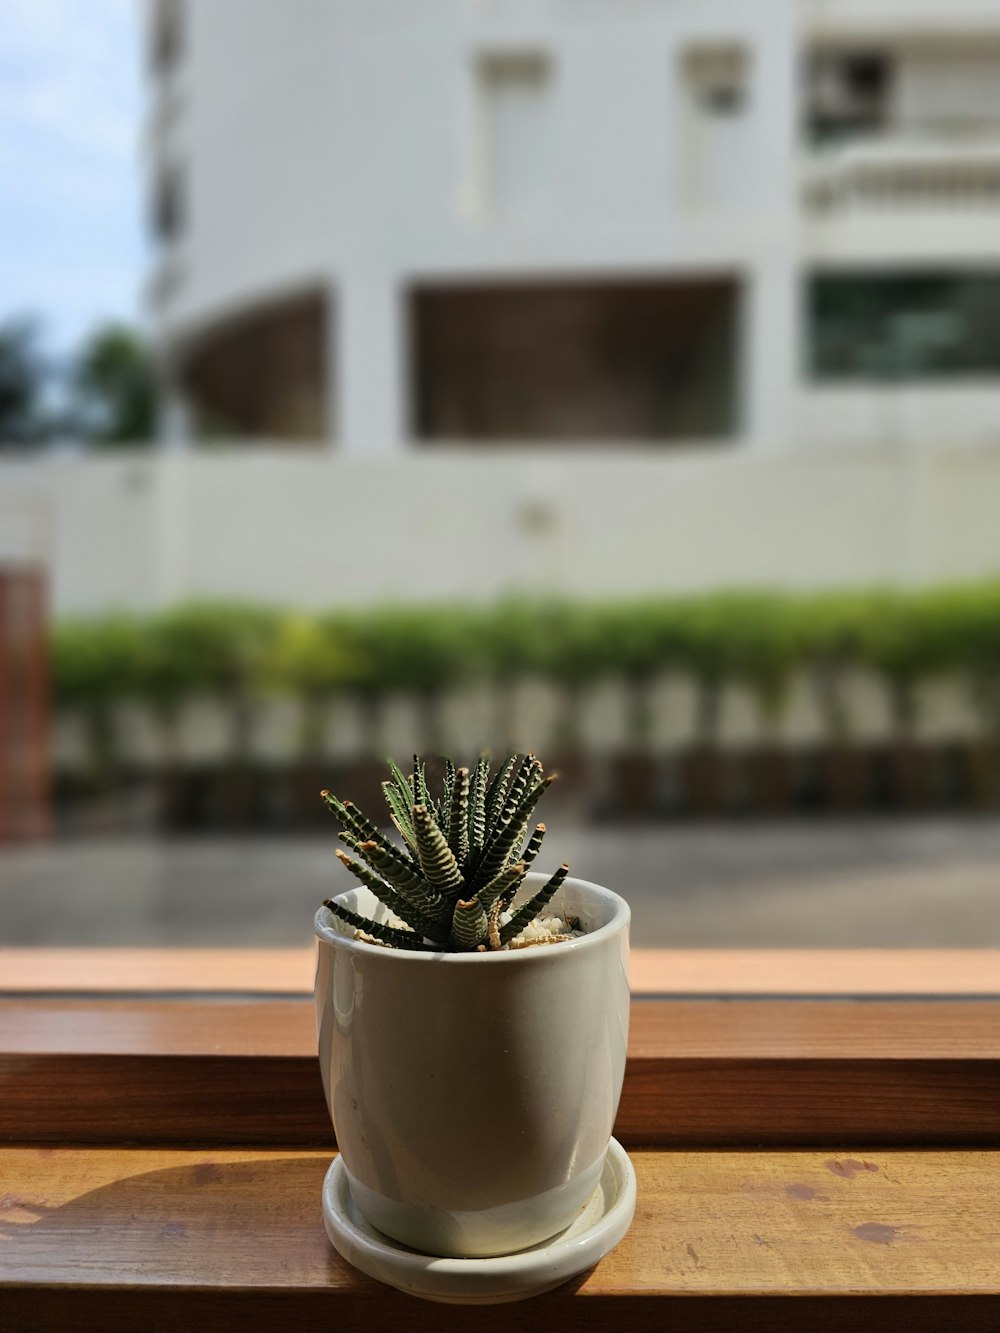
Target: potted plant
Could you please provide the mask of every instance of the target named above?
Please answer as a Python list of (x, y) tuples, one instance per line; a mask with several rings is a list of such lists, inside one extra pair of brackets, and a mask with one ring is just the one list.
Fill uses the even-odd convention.
[[(332, 1180), (325, 1194), (326, 1225), (339, 1250), (367, 1271), (393, 1282), (399, 1275), (380, 1266), (392, 1241), (419, 1253), (479, 1263), (476, 1280), (500, 1282), (496, 1292), (477, 1287), (478, 1299), (511, 1298), (553, 1285), (590, 1265), (620, 1239), (630, 1219), (635, 1180), (611, 1134), (623, 1078), (628, 1022), (628, 906), (608, 889), (570, 878), (565, 863), (549, 877), (530, 872), (545, 835), (544, 823), (528, 828), (535, 806), (552, 781), (536, 757), (509, 758), (494, 775), (484, 757), (470, 770), (447, 761), (436, 798), (421, 759), (408, 777), (394, 764), (383, 789), (399, 841), (391, 839), (352, 803), (322, 794), (342, 825), (338, 855), (361, 885), (326, 901), (315, 917), (319, 951), (316, 991), (321, 1071), (341, 1155), (333, 1166), (361, 1219), (385, 1241), (377, 1263), (331, 1201)], [(590, 1209), (608, 1169), (609, 1144), (618, 1151), (618, 1190), (612, 1226), (605, 1217), (536, 1270), (520, 1252), (549, 1243)], [(395, 1283), (432, 1297), (426, 1282), (462, 1270), (423, 1263)]]

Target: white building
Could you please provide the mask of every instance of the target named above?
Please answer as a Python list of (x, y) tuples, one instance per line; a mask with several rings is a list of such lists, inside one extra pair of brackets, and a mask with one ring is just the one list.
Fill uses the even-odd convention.
[(56, 613), (151, 607), (191, 598), (254, 598), (313, 606), (383, 598), (488, 597), (511, 590), (597, 597), (753, 583), (792, 587), (968, 580), (1000, 572), (1000, 2), (996, 0), (152, 0), (147, 6), (151, 99), (144, 143), (153, 217), (161, 240), (149, 291), (169, 400), (167, 437), (254, 442), (254, 450), (197, 448), (38, 461), (0, 459), (0, 561), (14, 550), (9, 511), (28, 513), (32, 552), (49, 567)]
[(150, 9), (151, 104), (146, 151), (160, 247), (150, 293), (171, 396), (171, 430), (198, 435), (326, 440), (345, 454), (435, 443), (734, 440), (762, 450), (832, 443), (993, 442), (1000, 439), (1000, 5), (992, 0), (313, 0), (159, 0)]

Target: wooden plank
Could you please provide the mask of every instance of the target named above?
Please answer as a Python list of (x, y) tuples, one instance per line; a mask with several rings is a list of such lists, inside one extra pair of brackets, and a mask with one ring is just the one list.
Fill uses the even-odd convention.
[(310, 997), (291, 1000), (180, 999), (129, 998), (107, 999), (17, 999), (0, 1001), (0, 1052), (15, 1055), (56, 1054), (60, 1055), (209, 1056), (232, 1058), (316, 1056), (315, 1011)]
[(14, 561), (0, 568), (0, 843), (47, 836), (51, 826), (50, 718), (46, 575), (42, 566)]
[[(749, 1146), (767, 1144), (1000, 1145), (1000, 1002), (635, 1001), (632, 1010), (629, 1056), (615, 1133), (627, 1145)], [(0, 1142), (320, 1145), (333, 1143), (319, 1078), (312, 1007), (310, 1001), (23, 1000), (0, 1003)]]
[(318, 1197), (328, 1153), (54, 1150), (0, 1151), (4, 1195), (0, 1203), (0, 1307), (7, 1327), (20, 1330), (166, 1328), (179, 1314), (222, 1331), (273, 1317), (278, 1328), (364, 1327), (529, 1329), (559, 1319), (584, 1330), (626, 1323), (633, 1328), (712, 1329), (994, 1329), (1000, 1325), (1000, 1220), (989, 1184), (1000, 1170), (1000, 1153), (869, 1151), (850, 1156), (820, 1152), (641, 1152), (633, 1154), (638, 1180), (638, 1205), (632, 1229), (619, 1247), (575, 1282), (528, 1304), (464, 1311), (411, 1300), (355, 1273), (329, 1246), (322, 1227)]
[(189, 949), (155, 948), (0, 948), (0, 989), (8, 993), (95, 993), (234, 992), (265, 994), (306, 994), (312, 991), (315, 968), (315, 948), (311, 945), (305, 948)]
[(561, 1327), (556, 1321), (571, 1316), (574, 1333), (604, 1333), (624, 1326), (632, 1333), (777, 1333), (971, 1333), (996, 1333), (1000, 1319), (996, 1295), (898, 1296), (659, 1297), (646, 1294), (596, 1295), (568, 1304), (572, 1291), (565, 1288), (528, 1302), (488, 1307), (455, 1307), (414, 1300), (388, 1290), (341, 1293), (332, 1301), (329, 1291), (315, 1288), (290, 1294), (253, 1289), (202, 1291), (178, 1287), (135, 1289), (80, 1288), (11, 1290), (5, 1306), (15, 1333), (48, 1333), (66, 1329), (78, 1333), (177, 1333), (177, 1329), (210, 1329), (215, 1333), (247, 1333), (247, 1329), (294, 1329), (296, 1333), (330, 1333), (332, 1325), (352, 1332), (390, 1328), (425, 1333), (531, 1333)]
[[(768, 1059), (772, 1058), (897, 1059), (911, 1058), (1000, 1059), (1000, 998), (990, 1001), (634, 1000), (630, 1016), (630, 1054), (637, 1058)], [(74, 998), (0, 999), (0, 1054), (92, 1054), (312, 1057), (317, 1050), (312, 999), (159, 998)]]
[[(1000, 949), (662, 950), (633, 949), (630, 970), (634, 995), (711, 996), (960, 996), (1000, 994)], [(169, 992), (308, 994), (312, 990), (316, 951), (312, 947), (279, 949), (59, 948), (0, 948), (0, 989), (6, 993)]]
[(630, 976), (633, 994), (776, 996), (959, 996), (1000, 994), (1000, 949), (871, 949), (717, 950), (681, 949), (637, 949), (631, 955)]

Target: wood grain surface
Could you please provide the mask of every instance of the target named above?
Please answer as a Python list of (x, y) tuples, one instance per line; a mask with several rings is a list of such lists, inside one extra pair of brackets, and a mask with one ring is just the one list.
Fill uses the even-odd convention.
[[(635, 1058), (762, 1059), (774, 1058), (965, 1059), (1000, 1058), (1000, 996), (995, 1000), (881, 1000), (877, 1001), (775, 1000), (634, 1000), (631, 1007), (629, 1053)], [(257, 1057), (316, 1056), (316, 1030), (312, 997), (294, 999), (37, 997), (0, 999), (0, 1052), (19, 1055), (68, 1054)]]
[[(628, 1063), (615, 1133), (628, 1146), (889, 1145), (1000, 1146), (1000, 1001), (634, 1001)], [(306, 1000), (9, 1000), (0, 1004), (0, 1143), (120, 1143), (292, 1147), (333, 1146), (332, 1133), (320, 1086), (312, 1005)]]
[(360, 1327), (378, 1324), (392, 1328), (530, 1328), (558, 1318), (577, 1328), (780, 1329), (807, 1328), (982, 1330), (1000, 1328), (1000, 1218), (993, 1186), (1000, 1172), (1000, 1152), (867, 1151), (850, 1154), (823, 1152), (634, 1152), (639, 1200), (632, 1230), (618, 1248), (576, 1282), (534, 1302), (482, 1311), (435, 1306), (401, 1296), (356, 1273), (328, 1246), (318, 1204), (330, 1153), (71, 1149), (5, 1149), (0, 1154), (0, 1315), (7, 1330), (165, 1328), (178, 1317), (220, 1330), (268, 1317), (277, 1328)]
[[(630, 968), (632, 991), (637, 995), (758, 996), (951, 996), (1000, 994), (1000, 949), (868, 949), (632, 949)], [(304, 995), (311, 993), (315, 971), (315, 948), (302, 948), (0, 948), (0, 989), (8, 993), (166, 993), (195, 992)]]

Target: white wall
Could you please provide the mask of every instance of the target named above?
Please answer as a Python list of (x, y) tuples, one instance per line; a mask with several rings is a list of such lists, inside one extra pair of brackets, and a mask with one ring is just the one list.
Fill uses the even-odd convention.
[[(592, 0), (568, 5), (559, 0), (481, 4), (465, 0), (281, 0), (187, 0), (191, 30), (181, 69), (159, 95), (170, 100), (170, 115), (151, 114), (149, 160), (182, 163), (190, 184), (189, 226), (166, 261), (174, 276), (155, 305), (160, 346), (178, 353), (213, 322), (309, 286), (335, 295), (336, 331), (331, 354), (341, 445), (355, 453), (393, 451), (404, 441), (404, 287), (422, 280), (538, 275), (740, 273), (750, 278), (761, 264), (768, 327), (790, 328), (788, 281), (771, 279), (778, 255), (791, 270), (789, 228), (794, 218), (794, 0), (734, 7), (723, 0)], [(710, 217), (686, 208), (679, 108), (685, 51), (703, 44), (733, 44), (748, 52), (751, 88), (746, 107), (722, 131), (727, 162), (753, 163), (736, 188), (741, 208), (717, 207)], [(550, 76), (537, 96), (501, 97), (491, 133), (475, 76), (486, 58), (544, 59)], [(787, 409), (787, 335), (775, 343), (777, 372), (751, 375), (746, 397), (749, 436), (775, 438)], [(511, 167), (526, 164), (534, 147), (537, 179), (527, 180)]]
[(959, 438), (967, 444), (1000, 447), (1000, 385), (985, 379), (970, 379), (935, 385), (917, 382), (899, 385), (865, 383), (805, 386), (800, 392), (796, 426), (799, 437), (814, 446), (872, 445), (877, 441), (885, 449), (904, 449)]
[(985, 50), (965, 49), (920, 49), (903, 52), (897, 64), (895, 119), (904, 131), (946, 131), (960, 125), (974, 129), (981, 128), (996, 132), (1000, 125), (1000, 48), (987, 46)]
[(484, 58), (476, 66), (479, 130), (476, 148), (481, 160), (479, 174), (483, 187), (482, 214), (539, 221), (550, 211), (552, 182), (556, 166), (553, 150), (553, 70), (545, 55), (512, 53)]
[(238, 597), (315, 607), (388, 598), (491, 598), (504, 591), (561, 592), (590, 597), (753, 584), (799, 587), (970, 579), (1000, 573), (1000, 525), (995, 521), (1000, 484), (1000, 445), (939, 449), (804, 449), (756, 453), (732, 448), (564, 453), (553, 450), (434, 451), (397, 457), (337, 457), (287, 450), (0, 462), (0, 499), (5, 507), (20, 503), (49, 516), (48, 555), (55, 613), (157, 607), (182, 598)]
[(800, 0), (803, 17), (813, 33), (851, 40), (879, 39), (886, 35), (895, 36), (901, 33), (930, 37), (949, 36), (958, 31), (996, 31), (1000, 23), (995, 0), (897, 0)]
[[(156, 314), (161, 348), (181, 351), (215, 321), (310, 287), (330, 298), (336, 316), (329, 377), (341, 448), (356, 454), (401, 452), (407, 440), (405, 288), (419, 282), (514, 277), (738, 275), (744, 281), (747, 336), (741, 390), (744, 439), (766, 449), (810, 438), (800, 427), (796, 274), (818, 264), (995, 264), (1000, 258), (996, 213), (977, 197), (953, 209), (919, 205), (819, 219), (803, 213), (797, 148), (802, 47), (811, 40), (884, 42), (905, 53), (901, 90), (906, 121), (920, 120), (947, 91), (987, 110), (999, 96), (987, 64), (956, 83), (947, 61), (957, 39), (992, 54), (1000, 41), (998, 0), (646, 0), (220, 0), (186, 0), (190, 29), (180, 67), (154, 88), (147, 136), (149, 164), (179, 163), (190, 184), (189, 227), (172, 252)], [(746, 52), (749, 86), (746, 107), (733, 117), (696, 122), (685, 72), (691, 51), (727, 48)], [(509, 87), (484, 100), (483, 62), (493, 58), (544, 61), (545, 87)], [(953, 402), (948, 438), (973, 442), (982, 436), (979, 408)], [(872, 404), (860, 438), (878, 441), (879, 405)]]

